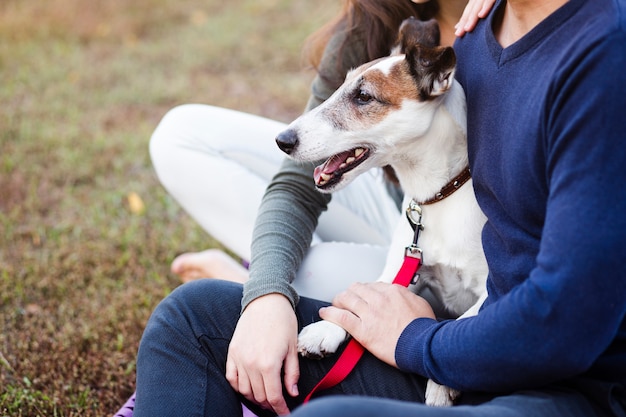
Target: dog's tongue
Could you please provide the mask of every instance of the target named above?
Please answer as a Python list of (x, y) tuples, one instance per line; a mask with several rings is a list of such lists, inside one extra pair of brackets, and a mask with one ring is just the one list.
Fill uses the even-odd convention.
[(326, 162), (321, 165), (317, 166), (314, 170), (314, 178), (316, 185), (327, 181), (328, 177), (326, 179), (322, 179), (322, 175), (331, 175), (345, 162), (347, 158), (353, 155), (354, 151), (346, 151), (336, 155), (327, 160)]

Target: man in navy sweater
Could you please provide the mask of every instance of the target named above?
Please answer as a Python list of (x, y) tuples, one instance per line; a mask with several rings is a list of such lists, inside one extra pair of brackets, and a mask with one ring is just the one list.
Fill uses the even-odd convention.
[(483, 232), (484, 249), (489, 265), (488, 298), (478, 316), (462, 320), (437, 322), (428, 306), (403, 288), (382, 283), (361, 284), (338, 296), (333, 307), (323, 308), (319, 315), (342, 326), (378, 358), (405, 371), (416, 373), (467, 393), (462, 402), (475, 404), (439, 410), (408, 402), (348, 397), (322, 398), (298, 409), (293, 416), (377, 416), (400, 415), (433, 416), (626, 416), (626, 105), (626, 0), (499, 0), (488, 18), (454, 45), (458, 56), (457, 77), (467, 94), (469, 155), (477, 198), (488, 219)]

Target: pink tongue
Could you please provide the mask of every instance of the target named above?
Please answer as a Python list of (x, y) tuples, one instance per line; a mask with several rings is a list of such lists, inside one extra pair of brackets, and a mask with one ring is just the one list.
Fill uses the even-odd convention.
[(323, 167), (321, 166), (317, 166), (314, 170), (314, 180), (317, 185), (319, 182)]
[(332, 157), (323, 164), (318, 166), (314, 169), (314, 177), (315, 183), (320, 183), (320, 177), (322, 173), (327, 174), (331, 174), (337, 170), (341, 164), (345, 162), (345, 160), (353, 154), (353, 151), (346, 151)]

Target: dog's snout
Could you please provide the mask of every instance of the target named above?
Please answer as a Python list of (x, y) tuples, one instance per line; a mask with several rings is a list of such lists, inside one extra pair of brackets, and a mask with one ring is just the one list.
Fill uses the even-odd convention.
[(296, 131), (292, 129), (288, 129), (278, 134), (276, 138), (276, 142), (279, 148), (288, 155), (292, 153), (297, 145), (298, 141), (298, 135)]

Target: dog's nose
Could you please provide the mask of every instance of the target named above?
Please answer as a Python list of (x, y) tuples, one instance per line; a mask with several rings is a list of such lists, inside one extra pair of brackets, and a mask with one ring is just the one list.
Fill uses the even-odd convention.
[(275, 140), (279, 148), (288, 155), (291, 154), (297, 145), (298, 141), (298, 136), (296, 131), (292, 129), (288, 129), (278, 134)]

